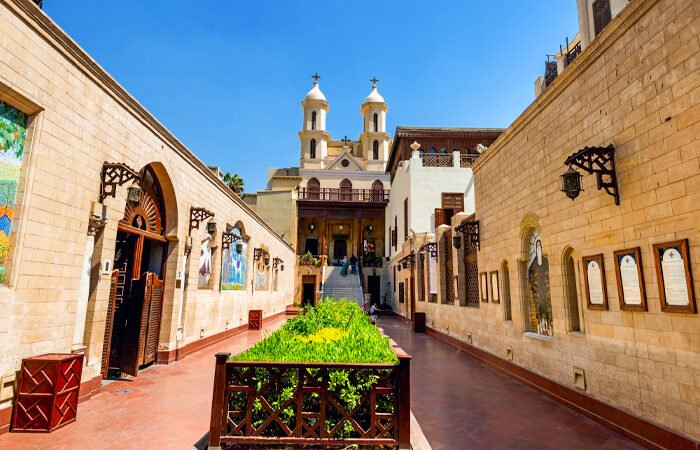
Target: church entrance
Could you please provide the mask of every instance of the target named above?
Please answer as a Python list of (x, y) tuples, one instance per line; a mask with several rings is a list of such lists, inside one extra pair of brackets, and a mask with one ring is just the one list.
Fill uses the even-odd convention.
[(119, 222), (114, 259), (114, 269), (112, 273), (102, 358), (102, 375), (104, 379), (111, 375), (119, 376), (123, 373), (136, 377), (140, 369), (156, 361), (163, 301), (165, 264), (167, 253), (167, 241), (164, 235), (164, 210), (161, 190), (153, 172), (147, 167), (143, 172), (137, 189), (131, 189), (123, 217)]
[(341, 259), (347, 255), (347, 239), (334, 239), (334, 253), (333, 260)]

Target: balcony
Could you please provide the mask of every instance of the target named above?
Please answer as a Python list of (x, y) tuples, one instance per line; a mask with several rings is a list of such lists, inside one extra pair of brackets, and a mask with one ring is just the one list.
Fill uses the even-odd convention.
[(441, 153), (420, 153), (419, 156), (422, 162), (422, 167), (453, 167), (470, 168), (472, 165), (480, 155), (480, 153), (472, 153), (462, 154), (456, 151), (449, 154)]
[(299, 188), (298, 200), (309, 201), (353, 202), (372, 203), (387, 203), (389, 199), (389, 190), (367, 189), (353, 189), (323, 188), (315, 189)]

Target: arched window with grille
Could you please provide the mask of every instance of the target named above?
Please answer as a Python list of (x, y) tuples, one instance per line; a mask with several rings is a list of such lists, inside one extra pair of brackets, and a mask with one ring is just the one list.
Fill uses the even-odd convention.
[(310, 159), (315, 159), (316, 157), (316, 141), (315, 139), (311, 139), (310, 144), (310, 149), (309, 153)]
[(373, 158), (374, 160), (378, 160), (379, 158), (379, 144), (378, 140), (374, 140), (373, 143)]
[(352, 200), (352, 185), (351, 181), (347, 179), (343, 179), (340, 183), (340, 190), (339, 188), (340, 194), (340, 199), (343, 200)]
[(307, 183), (307, 188), (308, 198), (311, 199), (319, 199), (320, 193), (320, 184), (319, 180), (315, 178), (311, 178)]
[(567, 314), (569, 322), (569, 331), (579, 332), (583, 331), (583, 327), (581, 326), (579, 300), (576, 281), (576, 264), (573, 257), (573, 250), (568, 246), (564, 252), (562, 261), (563, 265), (563, 278), (565, 302), (567, 309)]
[(428, 151), (429, 154), (436, 154), (437, 152), (435, 148), (433, 147), (431, 147)]
[(383, 183), (379, 180), (375, 180), (372, 185), (371, 188), (371, 200), (375, 202), (380, 201), (382, 201), (384, 196), (384, 187)]
[(374, 132), (378, 132), (378, 114), (376, 113), (374, 113), (373, 118), (373, 130)]
[(312, 112), (311, 121), (311, 128), (312, 130), (316, 130), (317, 126), (317, 112), (315, 111)]

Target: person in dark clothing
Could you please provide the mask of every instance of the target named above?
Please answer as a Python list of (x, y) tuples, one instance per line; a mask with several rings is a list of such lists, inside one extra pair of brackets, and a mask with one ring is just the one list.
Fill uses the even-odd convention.
[(350, 263), (351, 268), (351, 272), (352, 274), (356, 274), (357, 272), (357, 264), (358, 260), (355, 255), (352, 255), (349, 261)]

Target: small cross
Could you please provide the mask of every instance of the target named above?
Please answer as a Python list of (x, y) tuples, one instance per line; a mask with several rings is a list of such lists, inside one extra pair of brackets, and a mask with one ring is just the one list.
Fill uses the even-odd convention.
[(316, 81), (314, 82), (318, 82), (318, 78), (319, 79), (322, 77), (316, 72), (315, 74), (310, 77)]
[(345, 143), (344, 144), (346, 147), (347, 145), (347, 143), (351, 140), (346, 137), (348, 136), (345, 136), (344, 139), (340, 140)]
[(373, 87), (377, 85), (375, 84), (380, 80), (375, 77), (377, 76), (373, 76), (373, 78), (369, 80), (373, 83)]

